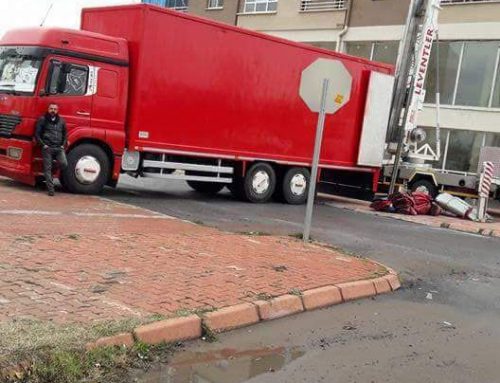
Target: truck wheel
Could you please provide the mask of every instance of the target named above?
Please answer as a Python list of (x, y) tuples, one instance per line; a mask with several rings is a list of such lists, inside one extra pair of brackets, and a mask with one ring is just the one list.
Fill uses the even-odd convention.
[(98, 146), (91, 144), (82, 144), (71, 150), (67, 156), (68, 164), (68, 168), (62, 173), (62, 182), (67, 189), (71, 192), (81, 194), (99, 194), (103, 189), (109, 178), (110, 170), (110, 162), (105, 152)]
[(276, 187), (276, 175), (272, 166), (266, 163), (257, 163), (252, 165), (246, 174), (244, 179), (243, 186), (244, 197), (249, 201), (255, 203), (263, 203), (268, 201), (272, 196)]
[(411, 184), (411, 191), (414, 192), (421, 192), (429, 195), (433, 198), (437, 197), (438, 191), (438, 190), (436, 186), (430, 181), (425, 179), (421, 179), (416, 181)]
[(191, 188), (200, 193), (206, 194), (209, 195), (214, 195), (221, 191), (224, 188), (225, 184), (213, 182), (209, 182), (193, 181), (188, 180), (187, 183)]
[(282, 185), (282, 193), (283, 199), (286, 203), (294, 205), (302, 204), (306, 202), (310, 177), (310, 173), (308, 169), (304, 168), (295, 167), (288, 170), (285, 174), (283, 178)]

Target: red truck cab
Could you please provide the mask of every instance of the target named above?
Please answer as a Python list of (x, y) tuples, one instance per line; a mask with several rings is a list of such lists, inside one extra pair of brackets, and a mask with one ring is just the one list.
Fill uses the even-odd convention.
[(120, 160), (125, 144), (125, 123), (127, 103), (128, 75), (128, 46), (126, 40), (85, 31), (58, 29), (35, 28), (8, 31), (0, 41), (0, 174), (32, 185), (42, 173), (40, 150), (34, 140), (35, 121), (45, 113), (50, 102), (58, 104), (61, 116), (66, 120), (68, 131), (68, 160), (74, 169), (65, 179), (71, 189), (90, 193), (94, 191), (96, 178), (100, 178), (106, 184), (111, 184), (119, 178)]

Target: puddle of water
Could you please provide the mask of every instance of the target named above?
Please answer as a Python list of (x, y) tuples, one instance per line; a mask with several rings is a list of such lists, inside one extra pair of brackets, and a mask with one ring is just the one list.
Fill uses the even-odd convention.
[(183, 352), (175, 355), (169, 363), (156, 366), (146, 372), (134, 372), (132, 377), (134, 382), (143, 383), (240, 383), (263, 373), (277, 371), (292, 361), (302, 356), (305, 352), (298, 348), (277, 347), (240, 351), (232, 349), (225, 349), (207, 352)]

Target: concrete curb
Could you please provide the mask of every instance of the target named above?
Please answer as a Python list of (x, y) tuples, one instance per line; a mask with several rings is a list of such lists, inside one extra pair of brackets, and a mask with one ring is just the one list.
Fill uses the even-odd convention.
[(250, 303), (244, 303), (236, 305), (222, 308), (216, 311), (203, 314), (202, 318), (204, 326), (212, 331), (217, 333), (251, 325), (259, 322), (259, 317), (257, 307)]
[(261, 300), (250, 303), (245, 303), (221, 308), (215, 311), (202, 314), (168, 319), (137, 327), (132, 333), (124, 333), (109, 337), (101, 338), (94, 342), (87, 345), (87, 350), (102, 346), (132, 346), (134, 340), (150, 344), (157, 344), (163, 342), (175, 342), (201, 338), (204, 330), (219, 333), (255, 324), (261, 322), (280, 318), (298, 313), (327, 307), (345, 302), (392, 292), (400, 288), (401, 284), (397, 274), (393, 269), (386, 267), (388, 274), (377, 278), (336, 284), (307, 290), (300, 295), (285, 294), (265, 301)]
[(150, 344), (158, 344), (166, 341), (166, 343), (199, 338), (202, 334), (201, 319), (198, 315), (189, 315), (191, 316), (174, 318), (160, 321), (141, 326), (135, 329), (133, 333), (136, 340)]

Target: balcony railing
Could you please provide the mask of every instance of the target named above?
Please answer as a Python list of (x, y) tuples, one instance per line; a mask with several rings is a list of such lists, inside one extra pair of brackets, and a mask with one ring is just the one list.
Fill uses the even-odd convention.
[(347, 3), (348, 0), (301, 0), (300, 9), (302, 11), (320, 11), (341, 10), (346, 9)]

